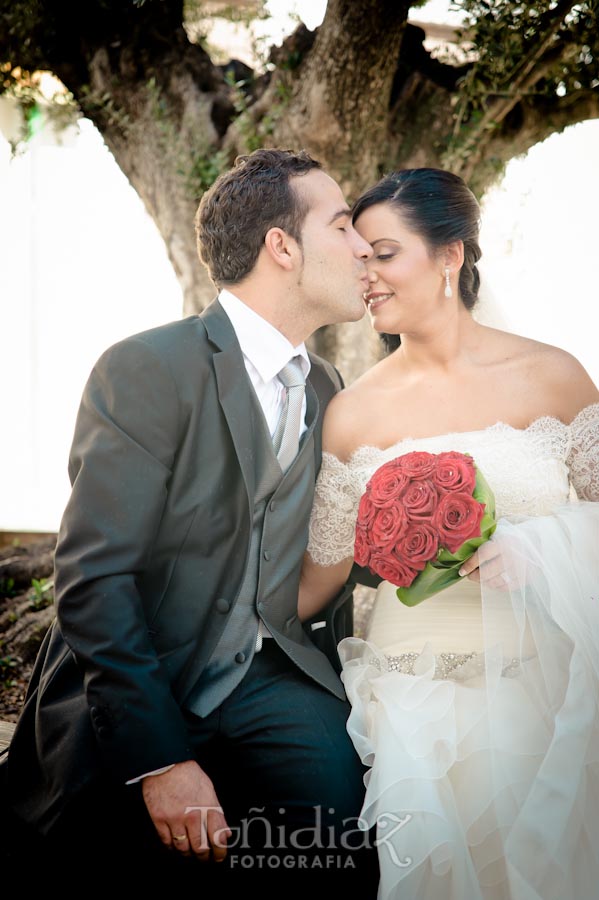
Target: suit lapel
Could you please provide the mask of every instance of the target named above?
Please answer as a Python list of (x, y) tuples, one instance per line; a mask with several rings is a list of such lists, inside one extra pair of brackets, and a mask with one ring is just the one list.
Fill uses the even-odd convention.
[[(253, 505), (255, 485), (255, 460), (256, 448), (262, 444), (255, 430), (263, 424), (252, 416), (252, 388), (245, 366), (241, 349), (230, 321), (218, 300), (214, 300), (200, 316), (210, 340), (215, 347), (214, 366), (219, 401), (229, 428), (248, 493), (249, 503)], [(307, 425), (296, 460), (301, 457), (313, 434), (320, 415), (319, 380), (320, 372), (316, 371), (314, 362), (306, 383)]]
[(311, 382), (309, 376), (306, 382), (306, 419), (307, 429), (302, 437), (302, 441), (298, 455), (299, 456), (305, 443), (307, 443), (313, 432), (319, 417), (320, 406), (317, 394)]
[(211, 342), (216, 346), (213, 361), (218, 397), (226, 421), (229, 429), (248, 494), (250, 507), (253, 503), (255, 484), (255, 455), (258, 444), (255, 433), (256, 422), (251, 414), (252, 406), (251, 387), (243, 359), (241, 350), (231, 323), (218, 301), (214, 301), (200, 316)]

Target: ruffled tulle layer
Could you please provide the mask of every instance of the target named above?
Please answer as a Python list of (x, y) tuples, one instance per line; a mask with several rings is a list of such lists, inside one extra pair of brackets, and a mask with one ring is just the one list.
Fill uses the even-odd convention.
[[(581, 503), (562, 508), (554, 516), (500, 522), (489, 551), (497, 551), (510, 585), (500, 592), (486, 587), (483, 565), (481, 592), (483, 647), (476, 646), (477, 656), (447, 678), (435, 677), (436, 661), (431, 647), (440, 645), (438, 633), (430, 646), (421, 647), (412, 675), (390, 670), (388, 659), (373, 643), (350, 637), (340, 643), (344, 683), (353, 708), (347, 726), (358, 753), (369, 768), (363, 816), (365, 828), (376, 824), (381, 869), (379, 900), (599, 900), (599, 504)], [(431, 629), (434, 633), (434, 608), (431, 604)], [(402, 630), (406, 628), (406, 616), (400, 616)]]

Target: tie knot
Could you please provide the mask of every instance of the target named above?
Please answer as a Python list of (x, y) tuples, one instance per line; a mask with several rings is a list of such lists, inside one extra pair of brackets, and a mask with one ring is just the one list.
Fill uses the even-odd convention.
[(285, 387), (288, 388), (298, 386), (303, 386), (305, 383), (305, 378), (302, 369), (299, 356), (296, 356), (285, 365), (278, 373), (278, 377)]

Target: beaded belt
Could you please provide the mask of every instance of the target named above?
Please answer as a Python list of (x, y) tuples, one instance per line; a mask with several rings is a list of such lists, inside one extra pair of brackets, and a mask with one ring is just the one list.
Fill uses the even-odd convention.
[[(442, 652), (435, 654), (436, 665), (434, 675), (434, 679), (446, 679), (452, 677), (472, 677), (485, 671), (483, 654), (475, 652), (463, 653)], [(416, 652), (408, 652), (403, 654), (385, 657), (389, 671), (395, 671), (405, 674), (414, 675), (414, 664), (421, 654)], [(519, 668), (520, 660), (514, 657), (503, 669), (501, 673), (503, 677), (513, 677)], [(370, 660), (380, 669), (380, 661), (377, 657)], [(462, 672), (457, 671), (468, 664), (467, 668)]]

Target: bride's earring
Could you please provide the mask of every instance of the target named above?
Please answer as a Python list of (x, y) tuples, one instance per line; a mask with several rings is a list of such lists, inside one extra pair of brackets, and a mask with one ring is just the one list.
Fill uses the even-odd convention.
[(449, 299), (453, 296), (452, 288), (450, 282), (450, 269), (446, 265), (445, 270), (445, 281), (444, 296)]

